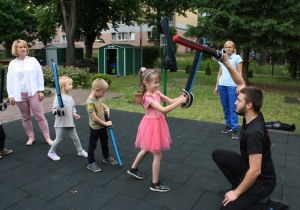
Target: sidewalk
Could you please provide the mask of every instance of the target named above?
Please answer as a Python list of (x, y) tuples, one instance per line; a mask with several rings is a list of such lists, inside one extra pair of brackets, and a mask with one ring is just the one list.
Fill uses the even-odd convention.
[[(172, 140), (171, 150), (164, 151), (161, 165), (160, 180), (171, 188), (170, 192), (164, 193), (153, 192), (149, 190), (151, 178), (152, 155), (148, 155), (140, 164), (139, 169), (145, 176), (145, 180), (138, 180), (127, 174), (127, 170), (134, 160), (139, 150), (134, 146), (138, 125), (144, 114), (111, 110), (111, 118), (114, 124), (113, 130), (124, 166), (114, 166), (103, 163), (99, 143), (95, 154), (97, 164), (102, 168), (101, 172), (95, 173), (87, 169), (87, 159), (77, 156), (76, 148), (66, 133), (66, 138), (58, 147), (57, 153), (62, 159), (58, 161), (52, 161), (47, 155), (49, 147), (45, 142), (34, 118), (33, 123), (36, 141), (32, 146), (25, 146), (27, 140), (18, 111), (19, 119), (13, 119), (11, 105), (8, 110), (0, 113), (2, 123), (2, 113), (11, 113), (3, 125), (7, 135), (6, 142), (7, 148), (14, 150), (13, 154), (5, 156), (0, 160), (0, 209), (34, 209), (52, 210), (61, 209), (90, 209), (113, 210), (118, 209), (127, 210), (213, 210), (218, 209), (223, 199), (218, 193), (219, 189), (229, 189), (229, 184), (212, 160), (211, 155), (212, 151), (218, 148), (226, 149), (239, 152), (239, 142), (231, 140), (231, 135), (221, 134), (224, 124), (189, 120), (167, 117), (169, 127)], [(300, 134), (269, 131), (272, 143), (272, 154), (277, 176), (277, 187), (271, 196), (289, 203), (291, 210), (298, 210), (300, 205)], [(79, 105), (75, 107), (82, 118), (76, 122), (76, 129), (84, 149), (88, 150), (89, 126), (85, 106)], [(52, 98), (43, 100), (45, 115), (49, 123), (51, 138), (55, 139), (54, 125), (54, 117), (51, 112)], [(90, 91), (72, 91), (78, 100), (76, 104), (83, 104)], [(111, 155), (115, 157), (114, 149), (110, 140), (109, 144)]]

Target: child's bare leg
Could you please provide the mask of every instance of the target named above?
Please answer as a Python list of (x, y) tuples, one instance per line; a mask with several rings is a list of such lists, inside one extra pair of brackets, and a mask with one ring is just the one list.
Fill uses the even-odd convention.
[(150, 152), (145, 150), (141, 150), (138, 154), (134, 162), (131, 167), (132, 168), (134, 169), (138, 167), (139, 164), (147, 154), (151, 153)]
[(161, 162), (162, 157), (162, 153), (160, 152), (154, 152), (153, 155), (154, 156), (152, 168), (152, 183), (157, 183), (159, 179), (160, 164)]

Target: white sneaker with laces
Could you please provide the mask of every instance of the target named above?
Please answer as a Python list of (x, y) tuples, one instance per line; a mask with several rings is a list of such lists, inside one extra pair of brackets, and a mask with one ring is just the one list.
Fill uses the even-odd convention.
[(48, 153), (48, 157), (55, 161), (57, 161), (61, 159), (55, 152), (53, 153), (49, 151)]
[(78, 156), (87, 157), (88, 157), (88, 153), (84, 150), (82, 150), (78, 152)]

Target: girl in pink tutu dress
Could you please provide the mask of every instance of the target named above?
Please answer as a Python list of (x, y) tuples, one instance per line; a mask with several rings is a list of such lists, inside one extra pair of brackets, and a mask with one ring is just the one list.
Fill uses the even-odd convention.
[[(148, 153), (153, 153), (152, 176), (152, 182), (150, 188), (151, 191), (165, 192), (170, 191), (169, 187), (162, 184), (159, 180), (159, 173), (162, 156), (161, 150), (165, 150), (170, 149), (171, 140), (168, 126), (163, 113), (168, 113), (180, 105), (186, 103), (187, 99), (183, 93), (179, 98), (171, 99), (164, 95), (158, 90), (160, 79), (160, 77), (157, 69), (153, 70), (147, 70), (146, 68), (142, 67), (139, 73), (141, 87), (141, 91), (143, 96), (143, 101), (142, 101), (146, 114), (141, 121), (139, 126), (135, 144), (136, 147), (141, 149), (132, 165), (127, 173), (138, 179), (144, 179), (144, 177), (138, 170), (138, 165)], [(161, 106), (161, 100), (171, 105), (165, 107)]]

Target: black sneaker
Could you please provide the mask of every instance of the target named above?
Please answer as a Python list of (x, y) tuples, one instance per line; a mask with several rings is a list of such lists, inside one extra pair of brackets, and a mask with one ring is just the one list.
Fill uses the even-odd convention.
[(233, 140), (237, 140), (239, 137), (238, 138), (238, 134), (237, 130), (233, 130), (232, 133), (232, 138)]
[(134, 168), (129, 167), (131, 168), (128, 170), (127, 169), (127, 173), (133, 176), (138, 179), (143, 180), (145, 178), (138, 170), (138, 168), (132, 169)]
[(225, 197), (226, 193), (232, 190), (233, 189), (227, 189), (223, 190), (220, 190), (219, 193), (221, 196)]
[(221, 132), (226, 134), (227, 133), (232, 131), (232, 130), (231, 126), (226, 125), (226, 128), (225, 126), (224, 130), (221, 131)]
[(288, 209), (289, 205), (286, 203), (280, 200), (273, 198), (268, 198), (267, 205), (275, 210), (283, 210)]
[(106, 163), (113, 165), (119, 164), (118, 163), (113, 157), (109, 157), (105, 159), (104, 158), (103, 162)]
[(171, 189), (169, 187), (164, 185), (159, 181), (158, 182), (154, 184), (151, 182), (150, 190), (160, 192), (167, 192)]
[(90, 164), (88, 164), (87, 168), (95, 172), (100, 172), (102, 169), (94, 162)]

